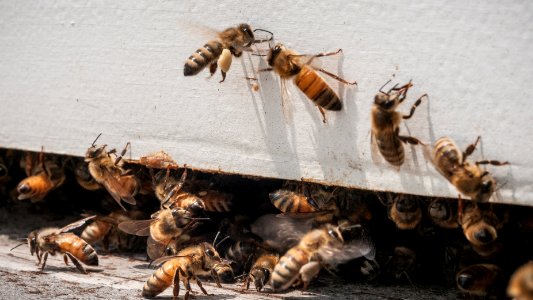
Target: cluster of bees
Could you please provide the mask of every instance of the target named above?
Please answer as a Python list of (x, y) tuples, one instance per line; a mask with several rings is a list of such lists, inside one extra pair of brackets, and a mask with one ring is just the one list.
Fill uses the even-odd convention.
[[(96, 144), (98, 137), (87, 150), (84, 160), (72, 158), (45, 157), (44, 153), (24, 155), (19, 163), (27, 176), (13, 189), (9, 190), (9, 170), (14, 169), (13, 153), (6, 151), (0, 158), (0, 182), (3, 195), (15, 194), (17, 199), (39, 202), (67, 180), (66, 169), (70, 169), (80, 186), (89, 191), (106, 190), (120, 209), (109, 209), (107, 214), (85, 214), (83, 219), (62, 228), (47, 228), (31, 232), (26, 239), (32, 255), (36, 254), (41, 270), (45, 267), (48, 255), (62, 254), (66, 263), (70, 260), (83, 273), (88, 272), (83, 265), (98, 265), (98, 257), (92, 245), (100, 244), (105, 252), (113, 248), (124, 251), (138, 249), (145, 242), (148, 256), (157, 269), (144, 285), (142, 291), (143, 297), (155, 297), (172, 285), (174, 297), (178, 297), (180, 280), (186, 288), (185, 299), (189, 299), (191, 278), (205, 295), (202, 281), (205, 276), (212, 277), (218, 285), (240, 280), (246, 290), (253, 284), (257, 291), (281, 292), (294, 287), (307, 288), (323, 269), (346, 278), (372, 282), (425, 281), (428, 273), (440, 272), (442, 281), (455, 283), (460, 291), (472, 297), (501, 297), (506, 294), (517, 299), (533, 299), (532, 241), (522, 238), (533, 232), (533, 215), (529, 208), (515, 209), (488, 203), (496, 189), (496, 179), (480, 166), (488, 164), (500, 166), (508, 163), (492, 160), (473, 161), (469, 160), (481, 138), (461, 151), (450, 137), (442, 137), (432, 147), (414, 137), (400, 134), (401, 120), (411, 118), (427, 93), (418, 98), (406, 116), (397, 111), (413, 84), (396, 85), (384, 92), (387, 82), (375, 96), (372, 111), (372, 143), (387, 163), (398, 168), (404, 163), (404, 144), (421, 145), (440, 174), (469, 199), (424, 198), (410, 195), (368, 192), (296, 182), (286, 182), (281, 186), (264, 186), (244, 196), (208, 177), (191, 173), (186, 167), (179, 168), (177, 163), (163, 151), (142, 157), (137, 161), (123, 159), (129, 143), (121, 153)], [(259, 71), (274, 71), (284, 80), (290, 79), (318, 108), (325, 122), (325, 110), (336, 111), (343, 109), (341, 99), (318, 73), (323, 73), (345, 84), (355, 84), (312, 64), (315, 58), (337, 54), (342, 51), (312, 55), (302, 55), (280, 44), (270, 46), (267, 56), (268, 68)], [(239, 57), (254, 44), (272, 41), (274, 34), (262, 29), (253, 30), (247, 23), (220, 32), (219, 38), (208, 42), (186, 60), (184, 76), (196, 75), (207, 66), (213, 76), (219, 65), (224, 82), (233, 56)], [(256, 31), (271, 33), (270, 39), (255, 39)], [(87, 225), (79, 236), (70, 231)], [(440, 261), (442, 273), (432, 261)], [(145, 213), (156, 210), (149, 217)]]

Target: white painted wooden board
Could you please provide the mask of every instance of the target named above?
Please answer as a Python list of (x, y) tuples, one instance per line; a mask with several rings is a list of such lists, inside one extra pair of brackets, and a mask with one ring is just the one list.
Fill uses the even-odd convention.
[[(454, 197), (458, 193), (426, 162), (420, 148), (407, 147), (407, 160), (400, 171), (373, 162), (371, 156), (369, 115), (374, 96), (381, 85), (393, 76), (395, 82), (403, 83), (412, 78), (414, 85), (402, 110), (406, 112), (417, 97), (426, 91), (431, 98), (424, 102), (402, 130), (424, 141), (433, 141), (443, 135), (452, 136), (462, 148), (482, 135), (482, 144), (473, 157), (511, 161), (511, 167), (489, 167), (503, 184), (498, 201), (533, 206), (533, 175), (531, 83), (533, 79), (533, 1), (294, 1), (290, 2), (240, 1), (4, 1), (0, 3), (0, 146), (38, 151), (43, 145), (48, 152), (82, 156), (98, 133), (104, 132), (100, 142), (120, 149), (130, 140), (134, 157), (164, 149), (179, 162), (195, 168), (290, 179), (304, 178), (334, 184), (368, 189)], [(323, 125), (317, 108), (289, 82), (293, 115), (290, 121), (282, 113), (279, 78), (271, 73), (254, 74), (254, 70), (267, 66), (263, 58), (246, 54), (234, 61), (225, 83), (219, 85), (220, 74), (208, 80), (206, 71), (195, 77), (183, 77), (183, 66), (187, 57), (207, 40), (203, 26), (220, 30), (241, 22), (273, 31), (277, 40), (302, 53), (315, 53), (343, 48), (345, 54), (338, 58), (322, 59), (325, 68), (360, 84), (357, 88), (339, 86), (337, 82), (327, 79), (342, 96), (345, 108), (339, 113), (327, 113), (328, 123)], [(255, 93), (243, 76), (258, 76), (261, 90)]]

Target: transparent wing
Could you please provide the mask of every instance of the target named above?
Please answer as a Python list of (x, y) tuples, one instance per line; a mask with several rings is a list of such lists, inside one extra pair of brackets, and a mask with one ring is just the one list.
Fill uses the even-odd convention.
[(340, 247), (325, 246), (320, 249), (319, 253), (323, 261), (328, 265), (333, 266), (344, 263), (356, 258), (365, 256), (364, 257), (370, 260), (374, 259), (375, 255), (375, 248), (373, 243), (368, 236), (364, 235), (362, 238), (349, 241), (344, 244)]
[(282, 111), (285, 118), (285, 121), (288, 123), (292, 122), (293, 118), (293, 108), (290, 93), (287, 86), (287, 81), (289, 81), (285, 79), (281, 79), (280, 88)]
[(121, 222), (118, 226), (118, 228), (124, 232), (132, 235), (145, 236), (149, 236), (150, 234), (150, 226), (153, 221), (154, 220), (133, 220), (131, 221), (127, 221)]
[(61, 233), (69, 231), (79, 227), (83, 225), (88, 221), (95, 218), (97, 216), (95, 215), (91, 215), (93, 216), (89, 216), (82, 219), (73, 223), (67, 225), (57, 231), (57, 233)]
[(110, 194), (119, 205), (125, 210), (120, 201), (122, 200), (130, 204), (135, 205), (136, 203), (134, 197), (128, 194), (129, 190), (132, 189), (131, 184), (132, 180), (135, 180), (134, 175), (116, 176), (107, 169), (105, 167), (103, 172), (105, 180), (103, 181), (103, 185)]
[(289, 216), (280, 214), (280, 215), (269, 214), (261, 217), (254, 222), (251, 226), (251, 231), (262, 238), (267, 243), (274, 248), (281, 251), (285, 251), (289, 248), (295, 245), (300, 241), (301, 237), (312, 229), (313, 218), (293, 218)]

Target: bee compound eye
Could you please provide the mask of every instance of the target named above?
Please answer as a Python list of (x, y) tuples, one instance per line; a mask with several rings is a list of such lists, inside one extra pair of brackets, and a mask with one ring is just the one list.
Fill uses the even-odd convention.
[(214, 253), (211, 249), (208, 249), (205, 251), (208, 256), (210, 257), (214, 257), (215, 254)]
[(23, 184), (21, 185), (17, 188), (17, 191), (22, 194), (30, 193), (31, 189), (27, 184)]

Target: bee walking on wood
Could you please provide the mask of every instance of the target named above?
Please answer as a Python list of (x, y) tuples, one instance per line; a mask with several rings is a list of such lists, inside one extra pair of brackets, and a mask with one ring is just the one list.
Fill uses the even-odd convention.
[(123, 168), (122, 156), (126, 153), (127, 149), (130, 144), (128, 143), (120, 155), (113, 160), (110, 154), (114, 154), (117, 150), (106, 151), (106, 146), (108, 145), (97, 146), (95, 144), (101, 134), (100, 134), (88, 149), (85, 156), (85, 160), (88, 164), (89, 172), (98, 183), (104, 186), (117, 203), (122, 209), (126, 210), (120, 201), (122, 200), (132, 205), (136, 204), (134, 196), (138, 193), (141, 185), (139, 179), (128, 171)]
[(274, 71), (279, 75), (282, 80), (282, 88), (285, 88), (284, 81), (293, 78), (294, 83), (318, 108), (323, 117), (323, 122), (326, 123), (325, 110), (338, 111), (342, 109), (342, 103), (339, 97), (328, 84), (317, 72), (321, 72), (337, 80), (342, 83), (350, 85), (356, 85), (356, 82), (350, 82), (321, 68), (314, 68), (311, 63), (315, 58), (335, 55), (341, 53), (342, 48), (335, 52), (326, 53), (322, 53), (314, 55), (302, 55), (293, 50), (287, 48), (283, 45), (278, 43), (272, 48), (270, 48), (267, 58), (270, 68), (263, 69), (259, 71)]
[(197, 74), (209, 65), (211, 77), (216, 71), (218, 66), (220, 66), (222, 77), (221, 83), (224, 81), (231, 65), (232, 60), (232, 56), (239, 57), (242, 55), (243, 49), (249, 47), (254, 43), (269, 41), (273, 38), (262, 40), (255, 40), (254, 32), (259, 30), (271, 33), (265, 30), (260, 29), (252, 30), (251, 26), (247, 24), (241, 24), (236, 27), (232, 27), (228, 28), (223, 31), (218, 33), (218, 39), (209, 41), (202, 47), (196, 50), (187, 60), (184, 67), (184, 76), (192, 76)]
[(483, 170), (479, 165), (488, 164), (499, 166), (506, 165), (510, 163), (491, 160), (485, 160), (473, 162), (467, 159), (474, 151), (481, 138), (479, 135), (474, 144), (469, 145), (464, 152), (460, 151), (456, 144), (451, 138), (443, 137), (437, 140), (433, 148), (432, 159), (436, 168), (449, 182), (455, 186), (458, 191), (473, 200), (484, 202), (488, 201), (494, 192), (496, 187), (496, 182), (492, 175), (487, 171)]
[(424, 97), (428, 98), (428, 94), (424, 94), (415, 101), (408, 115), (403, 115), (395, 109), (406, 99), (407, 93), (412, 84), (411, 82), (401, 87), (394, 86), (387, 93), (382, 90), (390, 81), (390, 80), (380, 88), (379, 92), (375, 97), (371, 112), (372, 126), (372, 143), (375, 143), (379, 151), (385, 160), (394, 166), (399, 167), (403, 164), (405, 156), (403, 143), (407, 143), (415, 145), (424, 143), (413, 137), (409, 136), (400, 135), (400, 125), (402, 120), (411, 118)]
[[(81, 263), (91, 266), (98, 266), (98, 257), (96, 251), (85, 241), (73, 233), (67, 232), (83, 225), (87, 221), (92, 219), (96, 216), (90, 216), (68, 225), (62, 228), (45, 228), (31, 232), (28, 237), (27, 240), (31, 255), (36, 254), (38, 261), (38, 265), (41, 265), (41, 270), (44, 270), (47, 260), (49, 254), (54, 256), (58, 253), (63, 254), (65, 264), (68, 265), (69, 258), (72, 262), (81, 273), (87, 274), (86, 270)], [(10, 250), (19, 246), (19, 245)]]
[(203, 288), (202, 284), (198, 277), (202, 275), (211, 275), (216, 281), (218, 287), (221, 287), (219, 279), (214, 267), (216, 264), (221, 262), (220, 257), (214, 247), (207, 243), (201, 243), (199, 245), (188, 247), (180, 251), (174, 256), (163, 257), (154, 261), (154, 265), (163, 263), (148, 280), (143, 287), (142, 296), (147, 298), (151, 298), (156, 296), (172, 285), (173, 285), (173, 298), (177, 299), (179, 292), (179, 282), (181, 279), (187, 291), (183, 299), (188, 300), (191, 289), (190, 280), (194, 279), (203, 293), (207, 295), (207, 291)]

